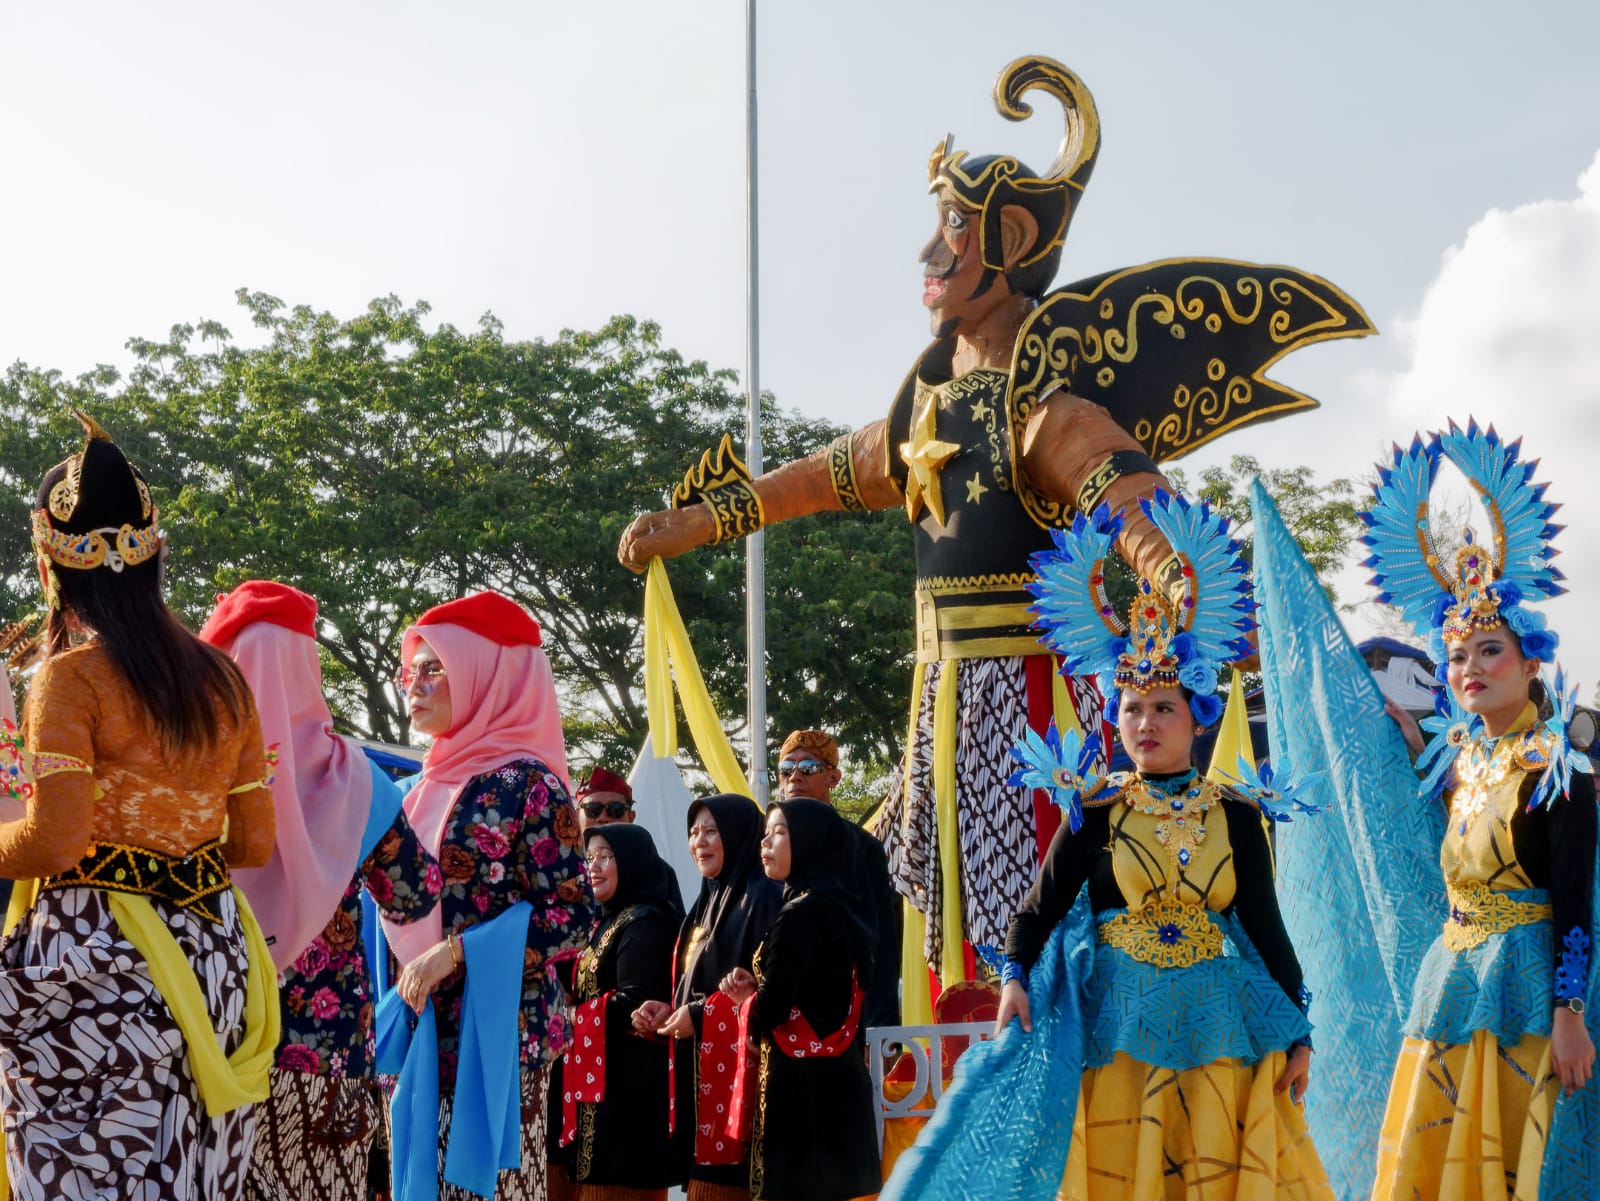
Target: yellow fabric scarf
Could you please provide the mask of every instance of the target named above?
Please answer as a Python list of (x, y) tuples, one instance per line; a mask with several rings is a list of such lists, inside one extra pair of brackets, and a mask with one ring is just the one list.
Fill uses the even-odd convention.
[(673, 705), (674, 680), (694, 745), (715, 785), (721, 792), (748, 795), (750, 789), (710, 698), (659, 556), (650, 561), (646, 578), (644, 642), (647, 710), (652, 749), (657, 758), (673, 758), (678, 748), (676, 716)]

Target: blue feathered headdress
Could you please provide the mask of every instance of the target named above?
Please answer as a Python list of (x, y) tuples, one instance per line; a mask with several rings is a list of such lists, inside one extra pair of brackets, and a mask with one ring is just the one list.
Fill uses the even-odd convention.
[(1245, 569), (1226, 517), (1182, 496), (1159, 492), (1140, 506), (1172, 547), (1176, 569), (1167, 589), (1142, 578), (1125, 623), (1106, 597), (1104, 565), (1124, 521), (1103, 506), (1087, 517), (1078, 514), (1070, 530), (1053, 530), (1054, 548), (1034, 553), (1029, 562), (1039, 578), (1028, 587), (1038, 600), (1032, 609), (1043, 642), (1063, 658), (1064, 673), (1098, 675), (1111, 712), (1123, 687), (1143, 692), (1162, 687), (1183, 687), (1191, 691), (1191, 712), (1204, 725), (1219, 718), (1222, 706), (1216, 692), (1220, 667), (1252, 652), (1248, 637), (1255, 624)]
[[(1361, 539), (1371, 552), (1364, 564), (1373, 569), (1380, 602), (1394, 605), (1413, 628), (1428, 638), (1435, 660), (1443, 662), (1445, 639), (1463, 640), (1476, 630), (1506, 626), (1518, 636), (1524, 656), (1550, 661), (1559, 641), (1542, 616), (1523, 602), (1561, 594), (1563, 573), (1549, 562), (1556, 555), (1549, 542), (1562, 527), (1551, 522), (1558, 506), (1544, 499), (1546, 484), (1532, 482), (1537, 462), (1520, 459), (1520, 442), (1505, 443), (1491, 427), (1484, 431), (1471, 420), (1464, 431), (1451, 420), (1446, 433), (1414, 438), (1409, 448), (1395, 447), (1391, 463), (1381, 464), (1372, 507), (1360, 515), (1367, 528)], [(1478, 543), (1470, 527), (1463, 532), (1464, 544), (1451, 555), (1441, 549), (1428, 510), (1429, 496), (1441, 458), (1448, 458), (1467, 477), (1488, 513), (1494, 536), (1490, 543)]]

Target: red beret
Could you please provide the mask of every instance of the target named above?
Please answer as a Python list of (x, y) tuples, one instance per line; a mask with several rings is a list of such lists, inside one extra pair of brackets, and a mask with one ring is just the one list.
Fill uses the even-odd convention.
[(527, 645), (542, 647), (542, 634), (538, 622), (519, 605), (508, 598), (492, 591), (482, 592), (432, 607), (415, 622), (416, 627), (440, 624), (448, 624), (460, 626), (501, 646)]
[(620, 794), (631, 802), (633, 798), (631, 787), (626, 779), (604, 767), (597, 766), (593, 768), (586, 779), (581, 783), (576, 792), (576, 800), (595, 792), (614, 792)]
[(201, 639), (215, 646), (230, 643), (242, 629), (253, 624), (270, 623), (313, 638), (318, 607), (315, 598), (288, 585), (269, 580), (247, 580), (227, 594), (218, 594), (216, 606), (198, 634)]

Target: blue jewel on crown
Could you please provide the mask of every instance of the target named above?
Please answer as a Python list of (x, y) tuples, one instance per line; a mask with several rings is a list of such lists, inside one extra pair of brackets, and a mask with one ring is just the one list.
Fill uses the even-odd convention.
[(1158, 927), (1157, 932), (1158, 939), (1162, 944), (1170, 946), (1175, 945), (1184, 940), (1185, 936), (1183, 932), (1175, 923), (1165, 923)]
[(1191, 856), (1188, 850), (1185, 848), (1179, 850), (1177, 858), (1180, 864), (1185, 867), (1189, 864)]

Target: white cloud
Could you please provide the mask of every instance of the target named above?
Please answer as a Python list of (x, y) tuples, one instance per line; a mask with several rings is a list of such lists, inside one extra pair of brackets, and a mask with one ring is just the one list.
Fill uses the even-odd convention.
[(1395, 325), (1409, 361), (1399, 372), (1379, 380), (1384, 427), (1398, 438), (1410, 430), (1442, 429), (1446, 420), (1492, 422), (1507, 438), (1522, 437), (1526, 455), (1542, 460), (1537, 478), (1550, 482), (1549, 498), (1565, 504), (1556, 519), (1569, 527), (1555, 540), (1572, 593), (1545, 606), (1552, 625), (1562, 635), (1561, 659), (1584, 684), (1586, 697), (1600, 675), (1600, 628), (1591, 617), (1600, 589), (1600, 523), (1593, 520), (1600, 446), (1600, 156), (1579, 177), (1576, 198), (1535, 202), (1508, 211), (1490, 210), (1448, 253), (1414, 316)]

